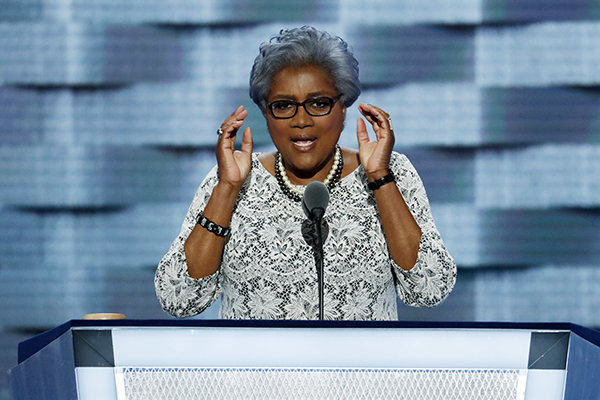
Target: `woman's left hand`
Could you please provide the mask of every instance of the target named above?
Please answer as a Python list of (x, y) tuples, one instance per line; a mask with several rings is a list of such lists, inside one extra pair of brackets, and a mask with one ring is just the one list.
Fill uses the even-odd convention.
[(394, 146), (395, 140), (391, 119), (387, 113), (378, 107), (368, 104), (362, 103), (357, 107), (361, 113), (367, 120), (371, 124), (376, 135), (376, 141), (370, 141), (365, 122), (362, 118), (357, 118), (357, 136), (359, 148), (359, 157), (367, 176), (370, 181), (374, 181), (387, 175), (389, 171), (389, 165), (392, 151)]

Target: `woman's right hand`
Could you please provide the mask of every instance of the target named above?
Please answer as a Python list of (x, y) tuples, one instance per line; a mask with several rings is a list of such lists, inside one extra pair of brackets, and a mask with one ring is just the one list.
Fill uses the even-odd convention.
[(248, 126), (244, 131), (242, 141), (241, 150), (235, 151), (235, 142), (237, 133), (248, 113), (242, 105), (226, 118), (220, 128), (223, 133), (219, 135), (216, 147), (216, 155), (219, 173), (219, 183), (227, 185), (239, 190), (248, 176), (251, 168), (253, 143), (251, 134), (251, 130)]
[[(253, 145), (250, 128), (245, 128), (240, 152), (235, 150), (235, 141), (237, 133), (248, 113), (241, 105), (236, 111), (226, 118), (220, 128), (223, 133), (219, 133), (216, 149), (216, 155), (218, 164), (219, 182), (213, 189), (211, 196), (202, 213), (208, 219), (218, 225), (225, 227), (230, 225), (232, 213), (239, 191), (249, 174), (251, 167)], [(226, 240), (210, 232), (198, 224), (194, 228), (184, 244), (184, 248), (189, 276), (196, 279), (208, 276), (216, 272), (220, 266), (223, 250)]]

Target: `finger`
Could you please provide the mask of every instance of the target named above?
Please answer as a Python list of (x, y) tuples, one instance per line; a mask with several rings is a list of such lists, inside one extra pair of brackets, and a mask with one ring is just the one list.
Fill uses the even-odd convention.
[(243, 120), (237, 120), (239, 121), (235, 121), (230, 124), (230, 128), (226, 133), (228, 132), (229, 133), (229, 137), (235, 139), (236, 136), (239, 129), (240, 129), (244, 122)]
[(362, 114), (366, 116), (369, 115), (373, 118), (376, 118), (376, 107), (370, 104), (365, 103), (361, 103), (359, 106), (359, 110)]
[(234, 121), (243, 121), (246, 117), (248, 115), (248, 111), (243, 108), (245, 107), (241, 106), (232, 114), (232, 116), (234, 119)]
[(378, 140), (388, 136), (393, 135), (393, 130), (391, 122), (391, 119), (387, 113), (381, 109), (375, 106), (368, 104), (360, 104), (364, 107), (359, 107), (360, 110), (365, 116), (370, 115), (373, 120), (372, 125), (375, 132)]
[(253, 143), (251, 129), (250, 127), (247, 127), (244, 131), (242, 139), (241, 152), (249, 156), (251, 156), (253, 147)]
[(389, 115), (382, 109), (374, 105), (366, 103), (360, 103), (359, 108), (363, 111), (368, 113), (372, 113), (376, 115), (378, 114), (383, 115), (387, 117)]
[(232, 115), (236, 115), (242, 112), (243, 110), (244, 112), (244, 108), (243, 105), (240, 105), (232, 114)]
[(376, 120), (376, 118), (371, 111), (370, 106), (364, 103), (361, 103), (358, 108), (362, 115), (370, 121), (368, 122), (374, 123), (372, 122)]
[(369, 138), (368, 133), (365, 122), (362, 118), (357, 118), (357, 138), (359, 146), (360, 147), (368, 143), (369, 142)]
[(378, 123), (378, 119), (374, 116), (370, 114), (363, 114), (364, 116), (371, 125), (373, 126)]
[(238, 128), (243, 124), (243, 121), (239, 121), (220, 128), (224, 131), (223, 134), (219, 134), (217, 142), (217, 150), (229, 152), (233, 152), (235, 149), (235, 147)]
[(227, 117), (225, 121), (226, 122), (230, 121), (231, 122), (241, 119), (242, 119), (247, 115), (247, 111), (245, 110), (243, 106), (239, 106), (236, 110)]
[(359, 110), (366, 116), (370, 115), (372, 119), (373, 119), (384, 127), (389, 118), (389, 114), (382, 110), (381, 108), (368, 104), (360, 103)]
[(381, 114), (376, 111), (373, 106), (365, 104), (361, 104), (362, 107), (359, 107), (359, 110), (367, 120), (372, 126), (377, 134), (379, 129), (383, 127), (381, 121)]
[(221, 131), (222, 131), (225, 138), (233, 137), (237, 134), (237, 130), (243, 125), (244, 120), (248, 114), (248, 110), (245, 110), (243, 106), (239, 106), (230, 116), (228, 116), (220, 127)]
[(378, 119), (379, 123), (382, 128), (391, 132), (393, 129), (391, 121), (389, 114), (377, 107), (373, 107), (375, 115)]

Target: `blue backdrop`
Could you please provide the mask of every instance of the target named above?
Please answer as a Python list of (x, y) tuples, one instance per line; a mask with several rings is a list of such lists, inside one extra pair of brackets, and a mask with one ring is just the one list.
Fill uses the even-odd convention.
[[(246, 123), (254, 129), (256, 151), (272, 149), (263, 119), (247, 94), (249, 71), (260, 44), (281, 28), (310, 24), (347, 39), (359, 61), (364, 91), (359, 101), (377, 104), (392, 115), (397, 136), (396, 150), (408, 154), (425, 182), (438, 228), (460, 268), (456, 289), (449, 299), (437, 309), (419, 310), (399, 305), (401, 319), (501, 321), (567, 321), (600, 328), (600, 43), (600, 0), (253, 0), (0, 0), (0, 371), (16, 364), (16, 343), (37, 332), (92, 312), (122, 312), (130, 318), (170, 318), (160, 310), (153, 288), (153, 270), (177, 233), (198, 184), (214, 163), (215, 129), (241, 103), (251, 111)], [(354, 147), (357, 109), (349, 109), (342, 145)], [(0, 399), (8, 398), (5, 375), (0, 374)], [(204, 317), (215, 318), (214, 307)]]

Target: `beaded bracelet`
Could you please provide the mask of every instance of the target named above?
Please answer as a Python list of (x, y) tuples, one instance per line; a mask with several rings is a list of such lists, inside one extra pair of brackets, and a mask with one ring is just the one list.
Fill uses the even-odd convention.
[(201, 226), (206, 229), (210, 232), (220, 237), (224, 237), (225, 238), (229, 236), (231, 231), (230, 227), (224, 227), (217, 224), (211, 221), (207, 218), (201, 213), (197, 219), (197, 223)]
[(376, 190), (390, 182), (395, 182), (396, 180), (395, 176), (392, 171), (388, 171), (390, 172), (385, 176), (372, 182), (368, 182), (368, 188), (372, 191)]

